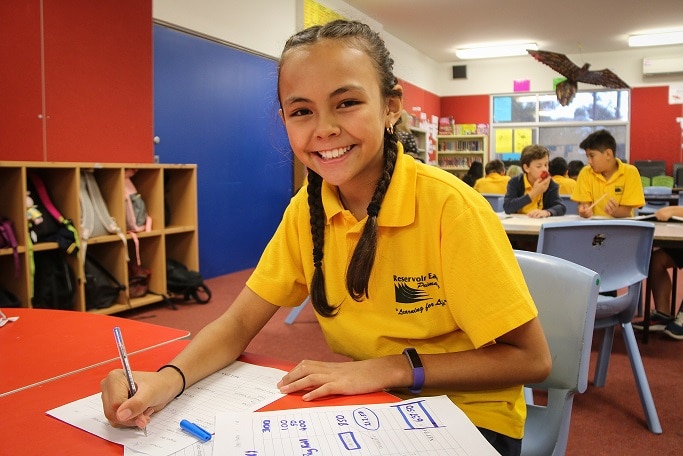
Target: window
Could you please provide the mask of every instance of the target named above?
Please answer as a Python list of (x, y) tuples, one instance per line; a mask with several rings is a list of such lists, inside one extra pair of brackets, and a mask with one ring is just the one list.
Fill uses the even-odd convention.
[(617, 141), (616, 155), (623, 160), (628, 160), (629, 156), (628, 140), (630, 111), (629, 90), (597, 90), (577, 92), (575, 97), (568, 106), (561, 106), (554, 93), (500, 95), (492, 96), (492, 113), (491, 158), (498, 158), (505, 161), (518, 160), (522, 149), (529, 144), (537, 143), (549, 148), (552, 157), (563, 156), (567, 161), (579, 159), (586, 163), (585, 152), (579, 148), (579, 143), (588, 135), (594, 131), (604, 128), (610, 131)]

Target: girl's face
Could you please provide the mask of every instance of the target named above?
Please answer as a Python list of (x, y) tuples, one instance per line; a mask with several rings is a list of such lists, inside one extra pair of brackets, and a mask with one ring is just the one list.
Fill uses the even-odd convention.
[(301, 162), (331, 184), (343, 187), (350, 184), (374, 187), (383, 169), (383, 140), (385, 127), (396, 122), (401, 112), (401, 100), (392, 98), (387, 104), (380, 91), (378, 74), (371, 59), (364, 52), (335, 40), (324, 40), (315, 44), (292, 49), (285, 54), (280, 70), (279, 79), (280, 113), (284, 122), (293, 152)]
[(548, 157), (544, 157), (544, 158), (533, 160), (527, 165), (524, 165), (524, 170), (527, 174), (527, 177), (530, 183), (534, 183), (538, 180), (541, 180), (541, 176), (543, 173), (548, 171), (548, 167), (549, 161)]

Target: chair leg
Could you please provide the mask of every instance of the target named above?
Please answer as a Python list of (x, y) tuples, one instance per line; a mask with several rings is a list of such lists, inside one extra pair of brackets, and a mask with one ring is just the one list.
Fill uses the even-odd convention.
[(296, 307), (291, 309), (288, 315), (285, 320), (286, 325), (287, 324), (292, 324), (296, 320), (298, 316), (310, 299), (310, 297), (307, 297), (300, 305)]
[(626, 348), (629, 358), (640, 399), (645, 415), (648, 427), (653, 434), (661, 434), (662, 430), (645, 371), (644, 367), (635, 336), (631, 323), (622, 324), (622, 332)]
[(677, 267), (673, 266), (675, 267), (672, 270), (672, 285), (671, 306), (671, 310), (670, 315), (674, 316), (676, 315), (677, 293)]
[(606, 377), (610, 359), (614, 336), (615, 326), (610, 326), (603, 329), (605, 330), (599, 350), (594, 377), (594, 386), (602, 387), (605, 385)]

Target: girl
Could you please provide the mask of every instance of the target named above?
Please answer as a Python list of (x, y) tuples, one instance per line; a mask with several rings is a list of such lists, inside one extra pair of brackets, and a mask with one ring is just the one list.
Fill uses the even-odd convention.
[[(337, 21), (304, 30), (287, 40), (280, 62), (278, 88), (280, 111), (293, 151), (308, 168), (308, 183), (292, 200), (281, 223), (242, 292), (223, 315), (203, 329), (169, 366), (155, 373), (136, 372), (137, 393), (128, 400), (126, 380), (121, 370), (112, 371), (101, 383), (104, 413), (113, 426), (147, 426), (153, 412), (162, 409), (186, 387), (234, 361), (280, 306), (297, 306), (309, 293), (330, 348), (355, 360), (341, 363), (303, 360), (277, 384), (283, 394), (306, 390), (303, 399), (309, 401), (336, 394), (353, 395), (389, 389), (406, 394), (448, 394), (502, 454), (519, 454), (526, 410), (521, 385), (544, 380), (552, 364), (536, 310), (499, 219), (484, 199), (454, 176), (404, 155), (393, 129), (402, 109), (402, 90), (392, 72), (393, 62), (379, 35), (359, 22)], [(418, 356), (424, 366), (424, 380), (413, 371)]]

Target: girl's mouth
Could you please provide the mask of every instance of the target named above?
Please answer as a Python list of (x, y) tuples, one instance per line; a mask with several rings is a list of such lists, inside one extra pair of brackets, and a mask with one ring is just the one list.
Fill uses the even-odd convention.
[(325, 160), (333, 159), (338, 158), (346, 154), (353, 146), (347, 146), (342, 148), (338, 148), (322, 151), (318, 151), (318, 155)]

